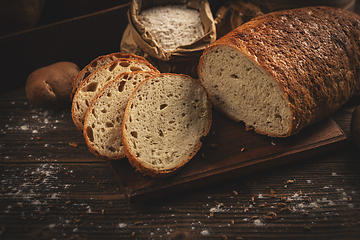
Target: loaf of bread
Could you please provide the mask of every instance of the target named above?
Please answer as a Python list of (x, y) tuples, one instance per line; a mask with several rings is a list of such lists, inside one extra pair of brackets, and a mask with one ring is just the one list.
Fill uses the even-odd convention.
[(125, 72), (142, 71), (147, 71), (160, 72), (148, 62), (134, 59), (126, 59), (122, 58), (114, 61), (98, 69), (88, 76), (82, 83), (76, 92), (73, 99), (72, 104), (72, 118), (75, 124), (80, 131), (82, 131), (86, 113), (91, 102), (94, 98), (106, 84), (108, 82), (114, 79), (119, 75)]
[(92, 101), (86, 113), (84, 125), (84, 138), (91, 153), (107, 159), (117, 159), (125, 157), (125, 154), (122, 141), (122, 129), (121, 129), (126, 106), (130, 96), (139, 83), (147, 78), (156, 74), (156, 72), (135, 71), (135, 72), (121, 74), (113, 80), (107, 83), (96, 97)]
[(117, 59), (123, 58), (136, 59), (146, 61), (144, 58), (133, 54), (128, 53), (126, 54), (118, 52), (114, 53), (112, 53), (107, 55), (103, 55), (98, 57), (92, 61), (80, 71), (74, 79), (72, 84), (71, 99), (72, 100), (77, 90), (85, 78), (99, 68), (104, 66), (109, 63)]
[(297, 9), (274, 12), (255, 18), (232, 31), (212, 44), (204, 51), (199, 63), (198, 70), (199, 78), (211, 96), (213, 106), (228, 117), (237, 121), (243, 121), (247, 127), (259, 133), (273, 137), (284, 137), (296, 134), (305, 127), (327, 117), (340, 108), (360, 87), (359, 71), (360, 67), (360, 18), (357, 14), (344, 10), (328, 7), (307, 7)]
[(178, 170), (194, 156), (201, 146), (201, 137), (207, 135), (211, 125), (212, 120), (211, 107), (208, 94), (204, 87), (197, 81), (186, 75), (165, 73), (148, 78), (138, 85), (127, 104), (122, 127), (124, 150), (131, 164), (141, 172), (155, 178), (159, 178), (168, 176)]

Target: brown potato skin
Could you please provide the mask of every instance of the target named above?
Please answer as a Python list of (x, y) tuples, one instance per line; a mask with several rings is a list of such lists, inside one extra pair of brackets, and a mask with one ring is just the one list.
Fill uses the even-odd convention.
[(359, 150), (360, 148), (360, 106), (357, 106), (354, 111), (352, 115), (351, 121), (350, 128), (351, 135), (354, 142), (358, 148)]
[(47, 66), (43, 67), (36, 70), (29, 75), (27, 79), (25, 88), (26, 94), (30, 103), (38, 107), (52, 109), (58, 109), (63, 108), (71, 104), (70, 96), (72, 88), (71, 87), (72, 82), (79, 72), (79, 69), (77, 65), (71, 62), (58, 62)]

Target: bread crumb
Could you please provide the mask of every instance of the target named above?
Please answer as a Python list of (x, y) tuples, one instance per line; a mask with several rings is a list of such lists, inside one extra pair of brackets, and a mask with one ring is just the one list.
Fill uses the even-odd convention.
[(70, 142), (69, 145), (76, 148), (77, 146), (78, 148), (78, 144), (74, 142)]

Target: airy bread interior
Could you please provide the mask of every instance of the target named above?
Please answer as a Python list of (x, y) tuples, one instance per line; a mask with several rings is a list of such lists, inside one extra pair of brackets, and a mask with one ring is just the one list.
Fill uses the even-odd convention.
[(122, 73), (126, 72), (141, 71), (150, 71), (159, 72), (151, 64), (145, 61), (136, 60), (130, 59), (118, 59), (98, 69), (88, 76), (83, 82), (80, 86), (73, 98), (72, 110), (72, 114), (73, 120), (78, 129), (82, 131), (86, 113), (89, 106), (91, 102), (94, 98), (107, 83), (115, 78)]
[(125, 154), (122, 141), (122, 122), (126, 106), (130, 96), (138, 84), (147, 78), (158, 73), (153, 72), (135, 71), (137, 72), (123, 73), (107, 84), (105, 86), (92, 102), (90, 105), (85, 118), (84, 127), (84, 137), (90, 151), (99, 156), (109, 159), (116, 159), (125, 157)]
[(126, 154), (129, 159), (131, 164), (138, 168), (139, 171), (150, 175), (168, 171), (169, 173), (180, 167), (191, 159), (201, 146), (200, 138), (208, 133), (211, 123), (211, 110), (208, 98), (208, 94), (203, 86), (197, 81), (185, 75), (165, 74), (161, 74), (149, 78), (141, 83), (130, 98), (126, 110), (123, 122), (123, 140)]
[(220, 45), (212, 48), (203, 55), (199, 67), (199, 76), (201, 81), (210, 94), (213, 106), (230, 118), (238, 121), (242, 121), (250, 128), (254, 127), (257, 132), (271, 136), (284, 135), (290, 131), (292, 117), (290, 105), (285, 95), (273, 77), (251, 59), (239, 51), (232, 47)]

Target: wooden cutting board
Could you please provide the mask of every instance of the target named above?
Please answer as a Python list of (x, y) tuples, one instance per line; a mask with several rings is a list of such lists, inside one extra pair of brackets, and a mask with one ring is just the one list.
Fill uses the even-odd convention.
[(272, 138), (260, 135), (252, 131), (246, 131), (244, 123), (238, 123), (228, 119), (214, 110), (213, 111), (213, 122), (209, 135), (204, 138), (202, 147), (192, 160), (185, 165), (182, 169), (172, 176), (165, 179), (155, 179), (145, 176), (138, 172), (131, 166), (126, 158), (119, 160), (109, 162), (110, 167), (114, 174), (122, 190), (130, 203), (153, 199), (173, 193), (190, 189), (261, 170), (297, 160), (334, 149), (341, 146), (346, 140), (346, 135), (332, 119), (328, 118), (305, 129), (297, 135), (286, 138)]

